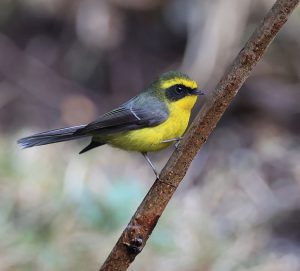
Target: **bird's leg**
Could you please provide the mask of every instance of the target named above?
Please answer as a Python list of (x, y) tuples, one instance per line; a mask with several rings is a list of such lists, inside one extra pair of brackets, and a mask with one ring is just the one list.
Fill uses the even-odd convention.
[(159, 179), (159, 175), (154, 165), (150, 159), (147, 153), (148, 152), (142, 152), (143, 155), (153, 170), (155, 174), (157, 179)]
[(176, 138), (164, 140), (161, 142), (164, 143), (176, 141), (175, 146), (176, 150), (178, 146), (178, 145), (183, 137), (178, 137)]
[(159, 174), (158, 173), (152, 162), (149, 157), (147, 153), (148, 152), (142, 152), (143, 155), (147, 161), (150, 165), (154, 172), (158, 181), (167, 185), (170, 186), (174, 187), (176, 189), (177, 187), (170, 183), (165, 182), (160, 180)]

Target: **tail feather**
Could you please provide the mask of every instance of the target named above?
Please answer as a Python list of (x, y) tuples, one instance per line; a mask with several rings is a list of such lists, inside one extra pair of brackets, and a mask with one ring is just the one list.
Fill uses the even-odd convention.
[(86, 152), (94, 148), (104, 145), (106, 143), (96, 142), (92, 140), (91, 143), (78, 153), (81, 154)]
[(48, 131), (32, 135), (32, 136), (27, 137), (19, 139), (17, 143), (23, 148), (28, 148), (30, 147), (43, 145), (60, 142), (76, 139), (88, 136), (90, 135), (74, 135), (75, 132), (79, 129), (83, 128), (86, 125), (78, 125), (80, 126), (76, 126), (58, 129)]

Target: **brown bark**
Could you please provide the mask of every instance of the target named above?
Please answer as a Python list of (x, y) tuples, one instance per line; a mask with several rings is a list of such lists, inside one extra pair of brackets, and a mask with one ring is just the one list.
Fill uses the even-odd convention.
[(260, 59), (271, 42), (297, 5), (300, 0), (277, 0), (272, 8), (250, 38), (243, 49), (240, 52), (227, 72), (209, 96), (207, 101), (198, 114), (185, 135), (178, 148), (172, 155), (163, 170), (160, 176), (160, 180), (156, 180), (124, 231), (100, 270), (126, 270), (135, 257), (143, 248), (163, 211), (180, 183), (185, 175), (187, 170), (198, 151), (205, 142), (210, 134), (214, 129), (217, 123), (244, 82), (248, 77), (251, 71)]

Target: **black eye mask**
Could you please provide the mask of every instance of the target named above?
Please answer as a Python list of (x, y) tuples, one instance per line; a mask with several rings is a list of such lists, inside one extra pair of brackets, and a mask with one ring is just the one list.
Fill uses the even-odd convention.
[(198, 95), (198, 93), (197, 89), (193, 89), (182, 84), (178, 84), (170, 87), (166, 90), (166, 97), (171, 101), (176, 101), (181, 99), (189, 95)]

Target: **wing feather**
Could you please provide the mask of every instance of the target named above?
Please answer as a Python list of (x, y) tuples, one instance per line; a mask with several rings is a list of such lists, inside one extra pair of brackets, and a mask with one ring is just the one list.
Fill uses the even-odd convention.
[(142, 100), (140, 96), (137, 96), (132, 99), (126, 103), (115, 109), (101, 116), (94, 121), (88, 124), (82, 128), (77, 131), (76, 134), (89, 134), (93, 135), (100, 134), (108, 134), (112, 133), (132, 130), (146, 127), (150, 127), (155, 126), (163, 122), (167, 119), (168, 115), (168, 110), (164, 103), (156, 98), (152, 96), (145, 96)]

